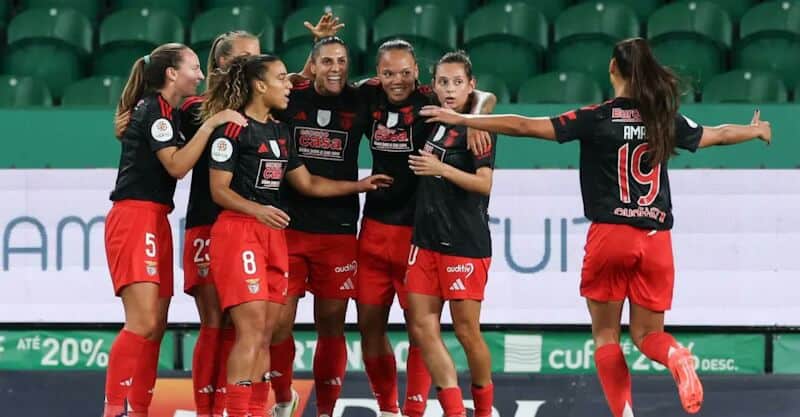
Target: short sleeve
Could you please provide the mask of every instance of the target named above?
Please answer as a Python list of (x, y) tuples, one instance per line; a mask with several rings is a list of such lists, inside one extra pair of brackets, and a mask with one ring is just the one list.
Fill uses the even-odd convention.
[(286, 172), (290, 171), (300, 167), (300, 166), (304, 165), (303, 161), (299, 158), (296, 144), (294, 136), (292, 130), (290, 130), (286, 124), (281, 124), (282, 135), (288, 139), (288, 159)]
[(703, 132), (703, 127), (691, 119), (679, 113), (675, 117), (675, 128), (676, 146), (694, 153), (698, 148)]
[(232, 172), (234, 171), (238, 158), (239, 146), (239, 141), (228, 136), (226, 132), (231, 124), (230, 123), (216, 128), (211, 136), (210, 145), (208, 150), (209, 154), (209, 165), (210, 169), (214, 169)]
[(156, 109), (152, 109), (156, 106), (151, 105), (147, 110), (144, 121), (144, 134), (152, 151), (155, 152), (168, 147), (177, 147), (179, 143), (180, 132), (178, 127), (171, 117), (164, 116), (164, 110)]
[(472, 154), (473, 156), (474, 165), (476, 170), (480, 168), (488, 167), (489, 168), (494, 169), (496, 152), (497, 144), (497, 136), (494, 134), (492, 134), (490, 148), (485, 151), (481, 154), (476, 156), (477, 155)]
[(590, 140), (594, 133), (594, 128), (597, 112), (596, 107), (585, 107), (580, 109), (566, 112), (556, 117), (550, 119), (555, 132), (556, 140), (560, 143), (576, 140)]

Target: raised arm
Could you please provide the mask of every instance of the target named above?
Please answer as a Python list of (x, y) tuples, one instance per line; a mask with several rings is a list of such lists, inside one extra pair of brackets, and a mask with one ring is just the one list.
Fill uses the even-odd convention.
[(760, 110), (755, 110), (754, 115), (749, 125), (726, 124), (715, 126), (703, 126), (703, 132), (698, 147), (701, 148), (720, 145), (733, 145), (748, 141), (754, 138), (757, 138), (769, 144), (771, 141), (771, 126), (769, 122), (760, 120)]
[(455, 125), (463, 125), (471, 128), (514, 136), (527, 136), (550, 140), (556, 140), (556, 134), (549, 117), (529, 117), (517, 115), (468, 115), (460, 114), (454, 111), (436, 106), (425, 106), (421, 111), (421, 115), (430, 117), (427, 122), (438, 122)]
[[(313, 36), (314, 43), (325, 37), (334, 36), (345, 26), (344, 23), (340, 23), (338, 17), (334, 17), (332, 13), (328, 12), (321, 16), (317, 24), (313, 25), (307, 21), (304, 22), (304, 26), (310, 31)], [(314, 76), (311, 71), (312, 58), (310, 53), (301, 71), (297, 75), (313, 80)]]

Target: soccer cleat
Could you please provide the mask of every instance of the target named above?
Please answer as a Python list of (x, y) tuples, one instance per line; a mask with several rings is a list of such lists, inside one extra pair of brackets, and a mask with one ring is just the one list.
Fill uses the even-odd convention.
[(276, 403), (273, 407), (271, 411), (271, 417), (293, 417), (298, 407), (300, 399), (298, 392), (292, 389), (292, 400), (287, 402), (280, 403)]
[(697, 413), (701, 408), (703, 400), (703, 388), (695, 370), (695, 363), (690, 351), (685, 348), (678, 348), (669, 357), (668, 366), (676, 383), (682, 405), (686, 412), (693, 414)]

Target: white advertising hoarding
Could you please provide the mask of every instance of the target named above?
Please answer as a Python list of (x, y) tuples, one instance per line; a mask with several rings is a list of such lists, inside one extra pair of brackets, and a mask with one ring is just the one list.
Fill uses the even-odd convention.
[[(677, 273), (673, 310), (666, 315), (668, 324), (695, 325), (800, 325), (800, 224), (796, 217), (800, 210), (800, 170), (675, 170), (671, 174), (675, 221), (673, 238)], [(0, 277), (0, 322), (120, 322), (123, 318), (121, 303), (113, 294), (103, 248), (103, 219), (111, 205), (108, 196), (115, 180), (115, 170), (0, 170), (0, 226), (2, 230)], [(587, 324), (586, 303), (577, 295), (587, 222), (583, 216), (577, 170), (500, 170), (495, 173), (490, 209), (494, 256), (481, 319), (486, 323), (513, 324)], [(170, 322), (198, 322), (193, 300), (182, 292), (181, 250), (182, 246), (182, 223), (188, 195), (188, 179), (179, 183), (175, 210), (170, 216), (175, 244), (175, 292), (170, 311)], [(301, 304), (297, 322), (310, 322), (313, 318), (309, 296)], [(402, 313), (393, 309), (391, 321), (402, 322)], [(355, 320), (354, 305), (347, 318)]]

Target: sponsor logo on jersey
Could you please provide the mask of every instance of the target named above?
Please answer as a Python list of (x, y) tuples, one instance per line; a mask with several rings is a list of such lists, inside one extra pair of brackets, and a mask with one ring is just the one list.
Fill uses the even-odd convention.
[(219, 162), (224, 162), (228, 161), (231, 157), (233, 152), (233, 146), (229, 139), (221, 137), (216, 139), (212, 142), (211, 149), (211, 157), (214, 161)]
[(348, 142), (348, 132), (344, 131), (303, 127), (297, 126), (294, 131), (297, 142), (299, 156), (306, 158), (339, 161), (345, 161), (345, 153)]
[(256, 179), (255, 187), (259, 189), (279, 190), (284, 173), (286, 161), (261, 159), (259, 165), (259, 170)]
[(154, 140), (161, 142), (167, 142), (173, 138), (173, 129), (171, 123), (165, 118), (158, 118), (151, 126), (151, 134)]
[(642, 123), (642, 119), (640, 113), (638, 109), (626, 109), (613, 107), (612, 110), (612, 122), (617, 123)]
[(413, 128), (410, 127), (406, 128), (401, 127), (395, 128), (375, 122), (373, 126), (373, 131), (371, 145), (373, 150), (388, 152), (411, 152), (414, 150), (413, 145)]

